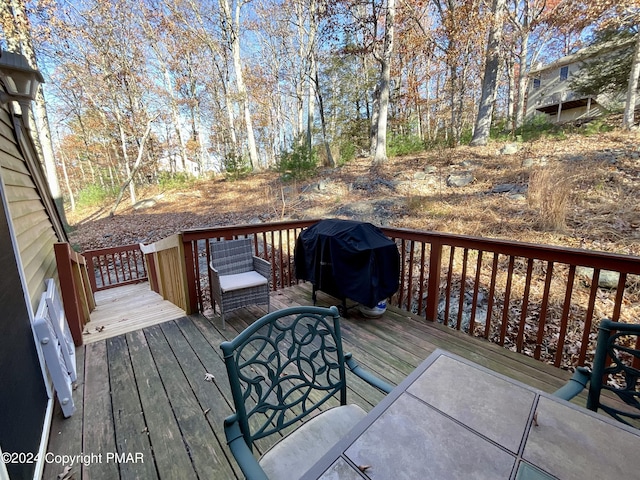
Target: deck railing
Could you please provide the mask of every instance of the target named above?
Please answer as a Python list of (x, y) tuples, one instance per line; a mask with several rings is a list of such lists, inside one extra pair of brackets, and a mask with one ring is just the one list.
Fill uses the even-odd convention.
[[(401, 258), (400, 288), (390, 301), (393, 305), (431, 321), (437, 321), (473, 336), (482, 337), (513, 350), (561, 367), (583, 364), (589, 360), (595, 347), (596, 330), (599, 320), (606, 317), (617, 321), (636, 322), (640, 315), (640, 257), (509, 241), (394, 228), (382, 228), (383, 232), (397, 243)], [(272, 263), (272, 288), (276, 290), (297, 283), (293, 263), (295, 240), (300, 232), (318, 220), (303, 221), (191, 230), (183, 233), (191, 307), (193, 311), (203, 311), (210, 307), (208, 267), (209, 241), (252, 236), (256, 254)], [(618, 276), (614, 287), (600, 287), (600, 279), (605, 270)]]
[(145, 266), (144, 257), (139, 244), (129, 245), (109, 248), (90, 250), (82, 253), (86, 259), (91, 285), (94, 292), (125, 285), (142, 282), (147, 280), (147, 274)]
[[(600, 319), (637, 323), (640, 316), (640, 257), (543, 245), (394, 228), (382, 228), (383, 232), (397, 243), (401, 260), (399, 290), (390, 300), (393, 305), (431, 321), (437, 321), (469, 335), (484, 338), (510, 349), (561, 367), (584, 364), (589, 361), (595, 348), (596, 330)], [(276, 290), (296, 284), (293, 258), (296, 239), (301, 231), (318, 220), (309, 220), (191, 230), (182, 233), (188, 295), (187, 311), (205, 311), (211, 308), (209, 271), (210, 241), (247, 237), (254, 239), (254, 253), (269, 261), (272, 267), (271, 287)], [(136, 269), (129, 266), (128, 274), (107, 271), (95, 276), (110, 284), (113, 278), (126, 278), (125, 283), (130, 282)], [(133, 252), (109, 261), (109, 265), (139, 265)], [(614, 276), (614, 284), (603, 287), (600, 280), (605, 274)], [(137, 245), (112, 250), (118, 255), (140, 249)], [(103, 250), (100, 258), (107, 258)]]

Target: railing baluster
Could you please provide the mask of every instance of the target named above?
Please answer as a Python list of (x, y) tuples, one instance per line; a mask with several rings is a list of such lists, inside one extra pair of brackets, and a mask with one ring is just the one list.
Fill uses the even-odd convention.
[(499, 342), (500, 345), (504, 345), (505, 340), (509, 321), (510, 299), (515, 258), (512, 254), (509, 259), (507, 278), (505, 292), (502, 319)]
[(489, 337), (491, 327), (491, 323), (493, 315), (494, 297), (495, 293), (496, 281), (498, 269), (498, 253), (494, 253), (493, 258), (491, 270), (491, 276), (487, 309), (487, 317), (485, 326), (484, 337), (486, 339), (490, 338)]
[(464, 311), (465, 302), (466, 280), (468, 257), (468, 250), (466, 247), (463, 251), (463, 262), (461, 277), (460, 281), (459, 300), (456, 327), (457, 330), (461, 330), (462, 319)]
[(588, 306), (585, 318), (581, 345), (578, 362), (579, 365), (583, 365), (585, 360), (587, 350), (589, 343), (590, 333), (592, 322), (595, 306), (595, 302), (599, 286), (600, 269), (596, 268), (594, 271), (592, 280)]
[(554, 366), (560, 367), (563, 354), (566, 335), (571, 304), (575, 275), (576, 265), (570, 265), (567, 280), (567, 285), (566, 289), (562, 315), (560, 324), (560, 328), (556, 350), (556, 355), (554, 361)]
[[(625, 291), (626, 281), (627, 275), (622, 272), (619, 277), (613, 311), (611, 321), (618, 322), (620, 318), (621, 308)], [(640, 336), (639, 339), (640, 342)]]
[(427, 296), (427, 304), (425, 313), (426, 319), (433, 322), (437, 321), (438, 315), (438, 309), (440, 298), (440, 288), (442, 256), (442, 244), (431, 243), (429, 259), (428, 285)]
[(405, 239), (401, 239), (400, 243), (401, 245), (400, 249), (401, 253), (400, 264), (401, 265), (400, 272), (400, 280), (398, 300), (398, 307), (403, 309), (404, 301), (404, 297), (405, 279), (408, 274), (406, 265), (405, 261), (406, 257), (406, 244)]
[(425, 263), (425, 255), (426, 245), (423, 241), (421, 243), (420, 269), (419, 281), (418, 300), (417, 315), (422, 315), (422, 310), (424, 290)]
[(529, 257), (527, 264), (527, 269), (526, 278), (521, 307), (521, 313), (516, 343), (516, 348), (517, 352), (522, 352), (524, 342), (524, 338), (528, 309), (530, 288), (532, 279), (533, 259)]
[(474, 281), (474, 287), (472, 300), (471, 311), (471, 315), (469, 325), (469, 334), (473, 335), (475, 328), (475, 322), (477, 307), (478, 296), (479, 292), (480, 280), (482, 261), (482, 251), (478, 251), (478, 255), (476, 265), (476, 273)]
[(445, 305), (444, 318), (443, 323), (448, 326), (449, 324), (449, 317), (451, 297), (452, 276), (454, 267), (455, 247), (450, 247), (450, 254), (449, 261), (445, 294)]
[[(409, 256), (408, 276), (407, 281), (407, 296), (406, 311), (412, 311), (413, 286), (413, 282), (414, 254), (414, 241), (410, 239), (409, 244), (410, 249)], [(382, 298), (378, 300), (383, 300)]]
[(541, 349), (544, 338), (544, 331), (546, 324), (546, 320), (551, 284), (553, 276), (553, 271), (554, 263), (550, 260), (547, 264), (547, 273), (546, 273), (544, 290), (538, 323), (538, 330), (536, 338), (536, 344), (534, 352), (534, 359), (540, 359)]
[[(280, 231), (278, 235), (279, 257), (280, 280), (280, 288), (284, 288), (285, 284), (284, 277), (283, 252), (282, 233), (281, 231)], [(274, 284), (274, 290), (277, 290), (277, 288)]]

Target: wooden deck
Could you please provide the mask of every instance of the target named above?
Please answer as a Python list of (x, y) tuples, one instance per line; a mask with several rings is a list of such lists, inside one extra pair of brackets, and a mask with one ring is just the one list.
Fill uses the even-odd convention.
[[(79, 380), (74, 395), (78, 410), (70, 419), (63, 419), (58, 408), (54, 415), (48, 449), (51, 459), (59, 461), (46, 465), (43, 479), (54, 479), (69, 466), (74, 479), (167, 478), (233, 479), (242, 477), (225, 444), (222, 420), (232, 412), (229, 388), (219, 346), (222, 341), (233, 337), (250, 323), (265, 313), (263, 308), (250, 307), (227, 314), (227, 330), (221, 330), (219, 318), (208, 319), (200, 315), (185, 316), (114, 337), (92, 342), (78, 349)], [(555, 390), (569, 377), (568, 373), (487, 342), (390, 308), (381, 319), (365, 319), (354, 311), (341, 323), (345, 351), (351, 351), (360, 364), (393, 384), (397, 384), (437, 347), (445, 349), (547, 392)], [(308, 283), (272, 293), (272, 309), (310, 303), (311, 292)], [(381, 399), (381, 393), (354, 380), (350, 385), (349, 401), (369, 410)], [(318, 293), (318, 305), (337, 304), (336, 300)], [(204, 381), (208, 373), (216, 378), (212, 381)], [(131, 454), (118, 460), (115, 454)], [(65, 459), (54, 455), (70, 455)], [(269, 445), (259, 445), (260, 451)]]
[(185, 316), (185, 311), (178, 307), (150, 289), (148, 281), (95, 292), (96, 309), (90, 314), (90, 321), (85, 326), (83, 333), (83, 342), (87, 344), (103, 340), (181, 317)]

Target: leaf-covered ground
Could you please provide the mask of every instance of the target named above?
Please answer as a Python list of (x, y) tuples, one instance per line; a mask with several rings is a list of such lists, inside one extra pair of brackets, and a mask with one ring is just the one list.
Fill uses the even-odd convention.
[[(206, 181), (198, 181), (181, 191), (149, 187), (138, 192), (139, 202), (135, 209), (124, 201), (114, 217), (108, 217), (109, 205), (66, 213), (73, 228), (69, 239), (80, 250), (155, 241), (185, 229), (301, 218), (349, 217), (386, 225), (560, 245), (636, 255), (640, 255), (640, 205), (637, 200), (640, 189), (640, 138), (634, 133), (609, 132), (592, 136), (572, 135), (563, 140), (545, 139), (518, 145), (518, 151), (511, 155), (500, 154), (503, 143), (493, 143), (486, 147), (445, 149), (390, 159), (384, 167), (372, 171), (369, 159), (358, 159), (335, 169), (321, 169), (316, 177), (300, 182), (283, 183), (276, 172), (263, 172), (235, 181), (227, 181), (222, 176)], [(471, 174), (474, 181), (463, 187), (448, 187), (447, 178), (457, 174)], [(553, 213), (559, 190), (568, 192), (563, 213)], [(564, 226), (554, 227), (547, 225), (550, 213), (564, 220)], [(540, 200), (540, 182), (548, 186)], [(536, 178), (537, 185), (529, 184), (530, 177)]]
[[(482, 148), (461, 147), (390, 159), (385, 166), (372, 171), (369, 159), (359, 159), (335, 169), (323, 169), (313, 178), (300, 182), (283, 183), (276, 172), (262, 172), (237, 181), (227, 181), (222, 176), (206, 181), (199, 181), (181, 190), (162, 190), (155, 186), (139, 192), (139, 202), (135, 207), (122, 205), (114, 217), (107, 217), (111, 206), (68, 212), (68, 219), (74, 228), (70, 235), (71, 242), (81, 251), (98, 248), (155, 241), (184, 230), (194, 228), (308, 218), (352, 218), (376, 224), (582, 248), (640, 256), (640, 206), (638, 199), (640, 180), (640, 144), (638, 135), (610, 132), (587, 137), (574, 134), (563, 140), (546, 139), (518, 145), (516, 154), (502, 154), (504, 143), (494, 143)], [(566, 354), (561, 366), (568, 369), (575, 365), (582, 336), (581, 322), (570, 322), (566, 340)], [(640, 279), (627, 279), (634, 284), (625, 297), (625, 321), (636, 321), (640, 316)], [(561, 300), (549, 305), (548, 333), (559, 332), (562, 304)], [(612, 302), (615, 291), (602, 290), (595, 305), (594, 317), (599, 320)], [(525, 335), (525, 353), (532, 354), (528, 347), (535, 344), (536, 312), (532, 302), (526, 321), (532, 325)], [(505, 346), (515, 350), (516, 332), (506, 331)], [(585, 287), (576, 291), (574, 301), (587, 302), (589, 290)], [(457, 187), (449, 186), (453, 177), (473, 179), (468, 185)], [(544, 360), (552, 362), (554, 349), (552, 344), (541, 354)]]

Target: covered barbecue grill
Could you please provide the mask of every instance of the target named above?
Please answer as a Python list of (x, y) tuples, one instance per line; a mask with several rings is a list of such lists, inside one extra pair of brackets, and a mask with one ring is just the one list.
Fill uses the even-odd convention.
[(384, 235), (380, 229), (369, 223), (335, 219), (327, 219), (319, 222), (304, 230), (298, 237), (294, 254), (296, 275), (298, 279), (310, 281), (313, 285), (313, 301), (315, 305), (317, 290), (321, 291), (342, 300), (345, 312), (347, 298), (371, 308), (395, 293), (398, 289), (399, 273), (399, 255), (396, 244)]

